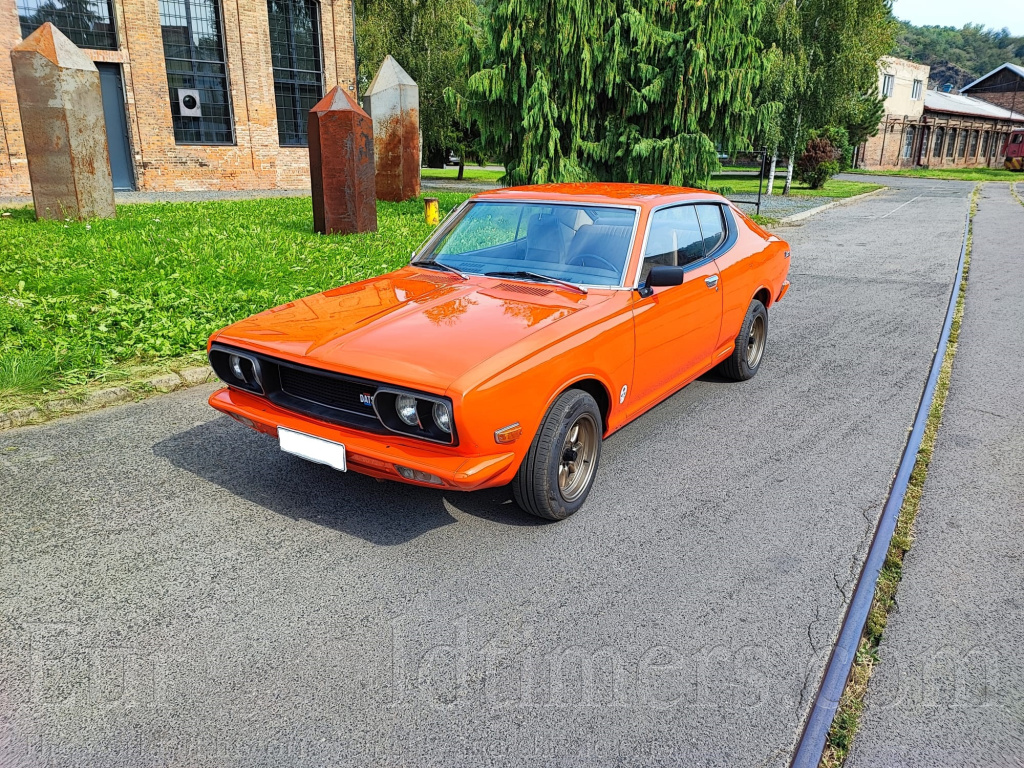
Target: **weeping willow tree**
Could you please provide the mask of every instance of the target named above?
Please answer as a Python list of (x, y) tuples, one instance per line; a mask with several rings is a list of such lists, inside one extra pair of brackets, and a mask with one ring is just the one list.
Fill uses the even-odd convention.
[(749, 148), (748, 137), (763, 131), (775, 118), (775, 106), (752, 98), (768, 69), (757, 34), (764, 0), (715, 0), (672, 2), (653, 0), (497, 0), (480, 30), (463, 27), (469, 42), (465, 61), (469, 74), (464, 90), (448, 94), (466, 120), (478, 127), (483, 151), (504, 161), (507, 181), (513, 184), (593, 179), (706, 186), (711, 173), (719, 168), (717, 151)]

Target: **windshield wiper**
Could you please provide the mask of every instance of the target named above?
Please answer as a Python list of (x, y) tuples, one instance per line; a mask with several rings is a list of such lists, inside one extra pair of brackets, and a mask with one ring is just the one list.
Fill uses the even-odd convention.
[(493, 277), (519, 279), (529, 279), (544, 282), (554, 283), (586, 295), (588, 291), (586, 287), (556, 278), (534, 272), (520, 270), (516, 271), (495, 271), (484, 273), (488, 277)]
[(414, 262), (413, 261), (412, 266), (438, 269), (452, 273), (464, 280), (468, 279), (467, 275), (455, 268), (432, 259), (418, 261)]

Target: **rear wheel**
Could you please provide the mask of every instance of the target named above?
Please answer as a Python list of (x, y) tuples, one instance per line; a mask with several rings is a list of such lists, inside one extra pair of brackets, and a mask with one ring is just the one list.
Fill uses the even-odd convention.
[(768, 330), (767, 310), (760, 301), (755, 299), (750, 305), (735, 344), (732, 355), (722, 363), (721, 369), (728, 377), (738, 381), (747, 380), (755, 375), (763, 358), (766, 347)]
[(549, 520), (563, 520), (583, 506), (593, 484), (599, 462), (602, 442), (601, 415), (596, 402), (589, 393), (577, 389), (570, 389), (560, 395), (548, 412), (512, 484), (515, 501), (526, 512)]

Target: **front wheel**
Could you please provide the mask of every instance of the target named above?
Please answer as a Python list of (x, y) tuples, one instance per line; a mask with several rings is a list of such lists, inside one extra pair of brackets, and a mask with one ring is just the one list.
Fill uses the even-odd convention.
[(583, 505), (593, 484), (600, 458), (602, 440), (601, 415), (596, 402), (590, 394), (578, 389), (570, 389), (560, 395), (549, 410), (512, 484), (515, 501), (526, 512), (549, 520), (562, 520), (573, 514)]
[(763, 358), (767, 342), (768, 324), (766, 307), (756, 298), (750, 305), (735, 344), (733, 354), (722, 363), (721, 369), (728, 377), (738, 381), (747, 380), (755, 375)]

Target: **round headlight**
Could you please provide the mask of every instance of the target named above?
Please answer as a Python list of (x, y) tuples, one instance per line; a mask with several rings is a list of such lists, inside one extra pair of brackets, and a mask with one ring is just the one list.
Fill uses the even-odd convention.
[(417, 409), (417, 398), (407, 395), (398, 395), (395, 404), (397, 414), (403, 423), (409, 426), (419, 426), (420, 424)]
[(241, 364), (241, 358), (237, 355), (233, 354), (229, 356), (229, 364), (232, 374), (238, 379), (243, 382), (247, 381), (244, 371)]
[(451, 417), (451, 413), (446, 403), (436, 402), (433, 408), (433, 418), (437, 426), (445, 433), (450, 434), (452, 430)]

